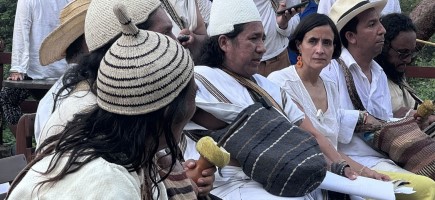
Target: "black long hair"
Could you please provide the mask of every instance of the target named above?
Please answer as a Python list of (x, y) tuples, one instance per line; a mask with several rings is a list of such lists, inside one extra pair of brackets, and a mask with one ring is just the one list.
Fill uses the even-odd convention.
[(392, 13), (381, 17), (380, 20), (382, 24), (386, 30), (386, 34), (384, 36), (384, 45), (381, 53), (373, 59), (377, 62), (377, 63), (381, 65), (389, 80), (390, 80), (399, 85), (403, 84), (405, 80), (405, 76), (404, 72), (398, 72), (395, 67), (392, 63), (388, 62), (388, 57), (389, 57), (388, 53), (391, 47), (391, 42), (402, 32), (416, 32), (416, 28), (411, 19), (407, 16), (403, 14), (397, 13)]
[[(223, 65), (225, 55), (224, 51), (220, 48), (218, 40), (220, 35), (216, 35), (208, 38), (207, 41), (205, 41), (203, 46), (201, 55), (200, 60), (197, 65), (203, 65), (211, 67), (221, 68)], [(234, 30), (229, 33), (223, 34), (222, 35), (224, 35), (231, 39), (233, 39), (237, 37), (244, 29), (244, 27), (246, 23), (241, 23), (243, 24), (238, 24), (234, 25)]]
[[(86, 110), (74, 116), (74, 119), (66, 124), (63, 131), (46, 139), (37, 150), (35, 159), (26, 166), (23, 173), (18, 176), (11, 186), (9, 194), (22, 179), (27, 171), (36, 163), (46, 157), (54, 154), (50, 162), (48, 169), (44, 172), (39, 172), (43, 175), (47, 175), (54, 171), (56, 167), (61, 167), (60, 173), (47, 179), (39, 183), (39, 190), (44, 184), (57, 182), (69, 174), (79, 170), (82, 167), (93, 160), (100, 157), (111, 163), (123, 166), (130, 172), (138, 171), (142, 169), (146, 169), (147, 176), (153, 184), (152, 188), (147, 188), (150, 193), (154, 187), (158, 191), (157, 183), (162, 181), (167, 178), (169, 172), (159, 180), (156, 179), (157, 167), (154, 157), (159, 150), (160, 137), (164, 136), (167, 146), (168, 151), (171, 156), (171, 166), (169, 170), (170, 173), (176, 162), (176, 157), (179, 153), (177, 142), (172, 129), (174, 125), (181, 122), (187, 117), (186, 99), (189, 88), (194, 87), (191, 81), (170, 104), (153, 112), (141, 115), (130, 116), (111, 113), (96, 106), (92, 109)], [(68, 156), (68, 162), (63, 166), (58, 166), (62, 156)]]

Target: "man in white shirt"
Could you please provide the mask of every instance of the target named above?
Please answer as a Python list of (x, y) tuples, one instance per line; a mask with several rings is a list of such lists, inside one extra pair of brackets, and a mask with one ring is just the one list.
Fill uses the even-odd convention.
[[(14, 25), (12, 49), (12, 57), (10, 73), (8, 79), (13, 80), (36, 79), (57, 79), (63, 74), (67, 67), (65, 60), (63, 60), (53, 63), (48, 67), (40, 65), (39, 59), (39, 49), (42, 41), (59, 23), (59, 14), (61, 10), (70, 0), (51, 0), (47, 1), (27, 0), (18, 0)], [(31, 91), (24, 89), (4, 88), (0, 94), (0, 101), (5, 119), (11, 126), (12, 132), (15, 132), (17, 122), (22, 114), (19, 104), (31, 95)]]
[[(373, 60), (375, 56), (381, 53), (383, 47), (386, 30), (379, 21), (380, 13), (386, 3), (386, 0), (382, 0), (374, 2), (370, 2), (366, 0), (338, 0), (331, 8), (329, 16), (336, 24), (337, 28), (340, 33), (340, 37), (344, 47), (341, 54), (340, 58), (331, 62), (328, 66), (323, 69), (322, 74), (334, 81), (338, 87), (339, 93), (340, 108), (348, 110), (348, 122), (353, 124), (362, 123), (370, 125), (379, 125), (380, 123), (377, 119), (388, 121), (393, 117), (389, 90), (386, 76), (379, 64)], [(405, 170), (398, 166), (391, 160), (376, 151), (365, 143), (362, 139), (350, 132), (340, 132), (339, 134), (353, 137), (348, 144), (338, 143), (338, 149), (359, 163), (372, 169), (381, 171), (389, 176), (393, 179), (405, 179), (411, 182), (416, 194), (421, 195), (418, 199), (422, 199), (425, 194), (428, 199), (433, 199), (434, 195), (434, 191), (429, 191), (433, 187), (435, 183), (429, 178), (413, 174)], [(364, 107), (370, 114), (366, 116), (364, 122), (361, 121), (361, 115), (358, 109), (358, 105), (354, 105), (347, 87), (345, 71), (349, 71), (352, 77), (358, 95)]]

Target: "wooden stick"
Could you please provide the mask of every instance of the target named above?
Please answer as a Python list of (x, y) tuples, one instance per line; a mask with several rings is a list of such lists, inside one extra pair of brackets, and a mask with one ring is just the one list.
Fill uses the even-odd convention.
[(435, 46), (435, 43), (433, 43), (431, 42), (418, 39), (416, 39), (417, 42), (429, 45), (434, 46)]

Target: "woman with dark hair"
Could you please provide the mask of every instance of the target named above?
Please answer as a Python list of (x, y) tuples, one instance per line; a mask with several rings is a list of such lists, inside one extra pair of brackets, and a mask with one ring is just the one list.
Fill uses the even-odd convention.
[[(348, 127), (346, 123), (339, 123), (346, 119), (345, 111), (336, 107), (338, 100), (338, 95), (335, 84), (327, 78), (320, 76), (320, 72), (330, 63), (331, 59), (335, 59), (339, 57), (341, 53), (341, 44), (336, 26), (328, 16), (316, 13), (306, 17), (301, 21), (291, 38), (289, 46), (291, 50), (299, 54), (298, 59), (298, 63), (282, 70), (271, 73), (268, 78), (286, 91), (305, 113), (310, 119), (315, 128), (325, 135), (336, 149), (339, 141), (341, 142), (351, 140), (344, 134), (339, 134), (340, 131), (349, 132), (353, 132), (354, 127)], [(341, 153), (342, 158), (349, 164), (349, 166), (359, 172), (359, 175), (377, 179), (388, 180), (388, 176), (376, 172), (367, 168)]]
[[(243, 199), (299, 199), (320, 198), (317, 188), (318, 184), (310, 185), (311, 189), (307, 189), (305, 184), (313, 181), (312, 176), (323, 177), (326, 172), (326, 163), (323, 155), (333, 163), (333, 171), (350, 179), (356, 179), (356, 172), (348, 166), (324, 135), (317, 131), (312, 125), (310, 121), (291, 99), (289, 95), (263, 76), (257, 74), (259, 64), (265, 49), (263, 41), (265, 36), (259, 15), (252, 1), (247, 0), (239, 1), (221, 0), (213, 3), (210, 16), (210, 23), (208, 29), (209, 40), (206, 44), (201, 64), (205, 66), (195, 66), (195, 78), (199, 89), (196, 99), (197, 110), (192, 120), (185, 129), (192, 130), (207, 130), (212, 137), (218, 135), (214, 133), (235, 126), (239, 116), (260, 102), (265, 104), (272, 105), (271, 115), (264, 115), (263, 121), (248, 121), (263, 127), (253, 128), (249, 130), (243, 130), (246, 138), (255, 138), (249, 135), (249, 131), (259, 135), (269, 135), (257, 144), (240, 143), (239, 145), (231, 146), (227, 139), (225, 149), (231, 151), (231, 160), (229, 165), (220, 170), (221, 177), (217, 177), (212, 194), (224, 199), (238, 198)], [(282, 161), (290, 166), (291, 161), (283, 161), (293, 156), (286, 156), (286, 150), (290, 151), (304, 145), (305, 140), (294, 146), (283, 138), (277, 141), (275, 137), (287, 136), (287, 131), (294, 128), (285, 129), (280, 126), (285, 124), (295, 124), (301, 132), (292, 133), (293, 138), (289, 140), (296, 141), (297, 134), (308, 135), (312, 140), (318, 152), (314, 155), (299, 154), (308, 162), (319, 158), (323, 159), (324, 165), (315, 169), (317, 173), (289, 176), (276, 172), (270, 167), (272, 162), (280, 171), (290, 172), (292, 171), (282, 166)], [(267, 166), (260, 165), (263, 154), (254, 159), (256, 164), (254, 168), (262, 170), (257, 174), (253, 169), (249, 172), (249, 163), (253, 162), (250, 156), (259, 151), (272, 152), (276, 145), (282, 141), (286, 141), (286, 145), (271, 157), (264, 158), (269, 161)], [(286, 122), (278, 123), (279, 130), (268, 126), (273, 120), (276, 112), (285, 118)], [(253, 146), (259, 146), (248, 152), (249, 156), (241, 158), (236, 156), (247, 153), (236, 153), (237, 149), (249, 149)], [(282, 187), (278, 183), (288, 178), (289, 183)], [(187, 151), (188, 156), (195, 158), (195, 151)], [(262, 176), (271, 173), (265, 182), (261, 182)], [(298, 169), (310, 169), (303, 163)], [(276, 142), (271, 146), (261, 143), (263, 142)], [(301, 193), (293, 193), (291, 189), (297, 189)], [(239, 136), (232, 135), (230, 141)], [(261, 150), (261, 146), (270, 148)], [(238, 129), (235, 133), (243, 132)], [(315, 181), (320, 183), (324, 179)], [(194, 143), (190, 139), (188, 143)], [(334, 55), (339, 55), (339, 51)], [(245, 124), (243, 126), (252, 127)], [(233, 152), (230, 148), (235, 148)], [(338, 39), (334, 42), (339, 43)]]
[[(62, 132), (46, 139), (37, 150), (37, 156), (14, 181), (6, 199), (58, 199), (62, 196), (68, 199), (167, 199), (176, 196), (181, 196), (186, 199), (196, 199), (195, 187), (187, 180), (188, 184), (181, 193), (171, 194), (164, 182), (173, 169), (181, 167), (175, 156), (179, 153), (177, 146), (181, 136), (182, 129), (192, 116), (195, 110), (194, 100), (197, 87), (193, 79), (193, 62), (188, 53), (180, 44), (168, 37), (158, 33), (139, 30), (132, 22), (123, 5), (116, 5), (113, 10), (122, 25), (122, 35), (114, 44), (105, 55), (98, 71), (96, 88), (97, 92), (97, 105), (78, 113), (64, 128)], [(165, 155), (159, 155), (159, 150), (168, 149)], [(136, 52), (147, 52), (138, 56)], [(168, 162), (167, 155), (171, 156)]]
[[(301, 21), (290, 41), (290, 46), (292, 50), (300, 54), (300, 63), (270, 74), (268, 78), (286, 90), (291, 97), (301, 108), (310, 119), (316, 129), (323, 133), (331, 142), (336, 149), (339, 143), (346, 144), (350, 141), (355, 128), (355, 124), (349, 122), (349, 110), (345, 110), (338, 107), (339, 103), (339, 91), (336, 83), (320, 72), (331, 62), (331, 59), (338, 59), (341, 53), (341, 45), (337, 28), (330, 18), (322, 14), (314, 14)], [(412, 175), (401, 172), (388, 172), (379, 170), (377, 171), (371, 169), (363, 163), (359, 163), (351, 158), (340, 152), (341, 155), (351, 167), (357, 171), (358, 175), (382, 180), (397, 179), (409, 180)], [(431, 199), (433, 195), (430, 189), (419, 183), (412, 183), (414, 188), (417, 192), (412, 195), (405, 195), (399, 194), (395, 196), (399, 199)], [(430, 183), (432, 182), (423, 176), (421, 182)], [(366, 121), (368, 116), (362, 115), (361, 120)]]

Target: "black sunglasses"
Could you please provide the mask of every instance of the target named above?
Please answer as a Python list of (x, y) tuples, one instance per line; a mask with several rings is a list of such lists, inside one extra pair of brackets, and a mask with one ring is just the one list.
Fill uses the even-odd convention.
[(394, 50), (398, 55), (398, 57), (402, 60), (404, 60), (411, 56), (411, 59), (414, 59), (418, 54), (418, 52), (414, 50), (413, 51), (409, 50), (397, 50), (391, 46), (390, 45), (390, 49)]

